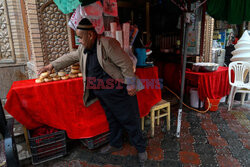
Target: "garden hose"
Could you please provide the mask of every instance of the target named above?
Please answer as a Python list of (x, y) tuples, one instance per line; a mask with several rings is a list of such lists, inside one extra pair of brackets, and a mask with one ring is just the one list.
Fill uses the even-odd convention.
[[(188, 108), (197, 112), (205, 114), (203, 113), (205, 113), (210, 109), (211, 105), (209, 98), (207, 97), (206, 99), (208, 104), (208, 108), (204, 111), (201, 111), (191, 107), (182, 102), (183, 105)], [(180, 97), (166, 86), (163, 87), (165, 88), (173, 94), (180, 100)]]

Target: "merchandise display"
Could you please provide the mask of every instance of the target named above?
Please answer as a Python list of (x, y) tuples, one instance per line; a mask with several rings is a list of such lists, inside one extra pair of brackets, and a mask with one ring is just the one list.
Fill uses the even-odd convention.
[(112, 38), (116, 38), (117, 22), (116, 24), (116, 22), (112, 22), (111, 24), (110, 22), (110, 26), (111, 36)]
[(235, 46), (236, 51), (235, 49), (232, 53), (233, 54), (233, 58), (232, 56), (231, 61), (246, 61), (250, 62), (250, 37), (248, 31), (246, 30), (241, 37)]
[(57, 81), (62, 79), (57, 75), (58, 76), (53, 77), (53, 81)]
[(80, 66), (77, 62), (77, 64), (71, 65), (71, 69), (69, 74), (66, 74), (68, 73), (64, 71), (54, 72), (54, 69), (50, 75), (50, 72), (45, 72), (40, 74), (39, 78), (36, 79), (35, 82), (36, 83), (50, 82), (53, 81), (66, 80), (72, 78), (82, 77), (82, 74), (80, 70)]
[(67, 74), (66, 76), (62, 76), (61, 78), (62, 80), (66, 80), (70, 78), (69, 77)]
[(59, 71), (58, 74), (58, 76), (62, 77), (66, 75), (66, 72), (62, 71)]
[(47, 72), (43, 72), (45, 73), (41, 73), (40, 78), (45, 78), (49, 76), (49, 73)]
[(40, 78), (39, 78), (34, 81), (37, 83), (43, 83), (44, 81), (44, 79)]
[[(9, 113), (28, 129), (33, 129), (45, 125), (50, 125), (58, 129), (63, 129), (67, 132), (67, 136), (72, 139), (77, 139), (88, 138), (107, 132), (109, 128), (105, 113), (103, 109), (98, 101), (88, 107), (84, 105), (82, 100), (84, 87), (83, 86), (83, 78), (75, 78), (73, 79), (63, 80), (56, 82), (51, 82), (39, 84), (35, 83), (34, 79), (18, 81), (14, 82), (8, 94), (5, 106), (6, 111)], [(140, 111), (140, 116), (143, 117), (149, 114), (151, 108), (162, 99), (161, 94), (160, 83), (155, 83), (155, 86), (151, 87), (149, 82), (143, 82), (145, 89), (139, 91), (137, 95), (139, 111)], [(136, 71), (137, 76), (142, 79), (147, 78), (151, 81), (156, 81), (158, 78), (158, 67), (152, 67), (150, 68), (138, 68)], [(41, 95), (46, 94), (46, 99)], [(40, 105), (36, 105), (38, 101)]]
[(78, 74), (70, 73), (69, 74), (69, 78), (74, 78), (78, 77)]
[(49, 75), (51, 78), (52, 76), (52, 78), (57, 76), (57, 74), (55, 73), (53, 73)]
[(123, 49), (123, 42), (122, 31), (116, 31), (116, 40), (119, 41), (120, 44)]
[(54, 80), (50, 77), (46, 77), (48, 78), (44, 78), (45, 83), (46, 82), (50, 82)]
[(123, 31), (123, 42), (124, 48), (129, 48), (129, 41), (130, 27), (130, 23), (124, 23), (122, 27)]

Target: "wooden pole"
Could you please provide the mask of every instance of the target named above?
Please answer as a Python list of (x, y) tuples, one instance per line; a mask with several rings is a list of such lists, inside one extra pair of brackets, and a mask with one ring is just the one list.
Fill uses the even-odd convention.
[(203, 52), (204, 38), (205, 26), (206, 16), (205, 18), (206, 13), (205, 15), (206, 9), (206, 3), (205, 3), (202, 10), (202, 16), (201, 29), (201, 33), (200, 48), (200, 57), (199, 61), (202, 62)]
[(22, 0), (20, 1), (22, 14), (24, 29), (25, 34), (26, 46), (29, 59), (30, 61), (31, 59), (31, 51), (30, 44), (29, 40), (30, 41), (28, 28), (27, 17), (25, 4), (24, 0)]
[(146, 3), (146, 25), (147, 39), (147, 44), (150, 40), (150, 13), (149, 15), (150, 11), (150, 3), (148, 0)]

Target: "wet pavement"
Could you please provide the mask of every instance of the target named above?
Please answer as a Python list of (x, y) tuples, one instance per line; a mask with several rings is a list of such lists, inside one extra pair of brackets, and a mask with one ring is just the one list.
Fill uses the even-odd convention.
[[(147, 122), (146, 124), (144, 133), (147, 140), (148, 159), (146, 163), (146, 167), (177, 167), (181, 166), (186, 167), (199, 166), (210, 167), (214, 167), (218, 166), (223, 167), (250, 167), (250, 103), (247, 104), (242, 105), (235, 103), (232, 110), (228, 112), (226, 103), (220, 104), (218, 111), (214, 112), (208, 112), (205, 114), (198, 113), (185, 108), (182, 117), (181, 138), (175, 138), (178, 105), (171, 106), (171, 128), (170, 133), (166, 131), (164, 119), (161, 119), (161, 126), (156, 126), (155, 135), (152, 139), (150, 136), (150, 128)], [(125, 134), (124, 141), (124, 145), (122, 151), (107, 155), (102, 155), (98, 153), (99, 149), (94, 150), (90, 150), (83, 146), (79, 140), (70, 140), (68, 143), (68, 154), (61, 158), (38, 165), (38, 167), (62, 167), (66, 166), (75, 167), (116, 167), (120, 166), (125, 167), (135, 167), (139, 166), (137, 159), (137, 154), (135, 148), (130, 145)], [(26, 166), (33, 166), (31, 165), (23, 165)]]

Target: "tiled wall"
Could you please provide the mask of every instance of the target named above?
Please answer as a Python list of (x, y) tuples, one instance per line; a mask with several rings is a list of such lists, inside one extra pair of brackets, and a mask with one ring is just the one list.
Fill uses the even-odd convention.
[(20, 0), (0, 0), (0, 23), (1, 27), (0, 32), (0, 90), (1, 88), (0, 94), (0, 98), (5, 98), (13, 82), (19, 80), (27, 79), (27, 73), (25, 68), (27, 59), (27, 52), (25, 42), (24, 29), (22, 19), (22, 15), (20, 7)]
[(13, 41), (14, 51), (16, 58), (16, 63), (18, 64), (23, 63), (21, 64), (26, 63), (27, 59), (27, 53), (25, 43), (24, 29), (22, 19), (22, 13), (20, 9), (20, 1), (18, 0), (7, 0), (8, 11), (9, 13), (9, 17), (11, 28), (12, 35)]
[[(18, 0), (0, 0), (0, 12), (1, 26), (5, 26), (1, 28), (1, 42), (0, 46), (2, 55), (0, 59), (0, 63), (3, 64), (7, 63), (16, 64), (22, 64), (26, 63), (27, 59), (27, 55), (25, 43), (24, 31), (22, 19), (22, 15), (20, 7), (20, 1)], [(11, 54), (12, 56), (8, 55)]]

